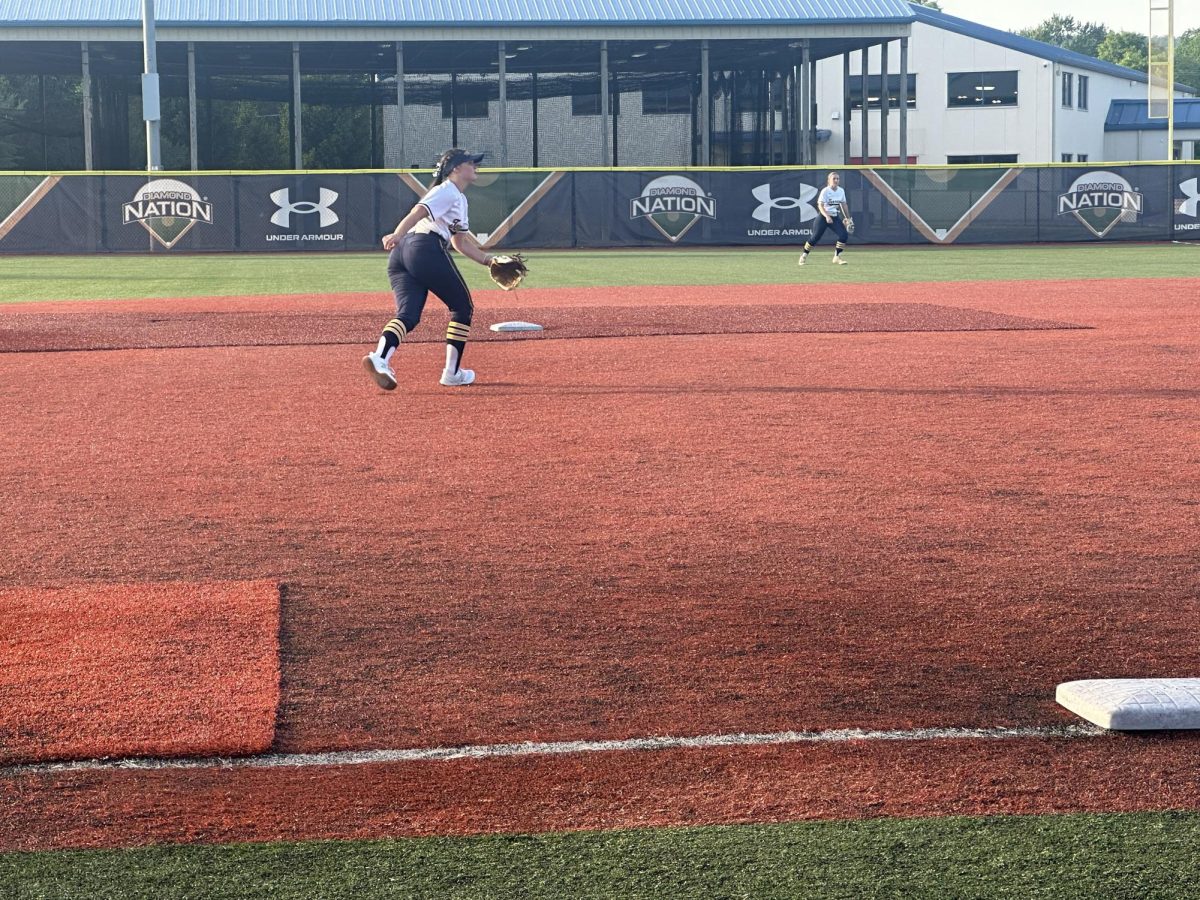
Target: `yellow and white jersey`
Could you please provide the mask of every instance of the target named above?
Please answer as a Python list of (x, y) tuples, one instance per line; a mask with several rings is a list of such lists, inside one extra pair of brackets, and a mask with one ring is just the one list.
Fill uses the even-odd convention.
[(818, 204), (822, 205), (827, 213), (832, 217), (836, 217), (840, 215), (841, 211), (839, 204), (843, 204), (847, 203), (845, 190), (841, 187), (833, 188), (827, 186), (820, 191), (818, 198)]
[(428, 190), (419, 202), (430, 214), (411, 229), (411, 233), (420, 234), (436, 233), (448, 241), (454, 233), (469, 231), (468, 204), (465, 196), (452, 181), (446, 181)]

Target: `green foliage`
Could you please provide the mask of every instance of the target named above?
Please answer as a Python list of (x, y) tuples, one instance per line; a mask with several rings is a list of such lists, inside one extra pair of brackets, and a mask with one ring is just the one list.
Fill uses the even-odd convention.
[(252, 896), (280, 900), (383, 900), (393, 898), (520, 900), (642, 898), (682, 900), (722, 898), (1029, 898), (1064, 900), (1105, 897), (1152, 899), (1191, 896), (1200, 880), (1200, 815), (1191, 812), (1115, 815), (1062, 815), (815, 822), (763, 825), (359, 841), (159, 847), (124, 850), (0, 854), (0, 896), (38, 900), (243, 900)]
[[(1103, 24), (1079, 22), (1072, 17), (1055, 14), (1037, 26), (1017, 32), (1025, 36), (1144, 72), (1148, 69), (1148, 39), (1146, 35), (1125, 31), (1109, 31)], [(1176, 37), (1175, 54), (1175, 81), (1200, 90), (1200, 28), (1193, 28)]]
[[(304, 168), (370, 168), (382, 161), (381, 113), (377, 107), (373, 110), (371, 101), (376, 85), (370, 75), (313, 75), (303, 77), (303, 91), (306, 98), (303, 109)], [(374, 135), (371, 116), (376, 115)]]
[(210, 143), (201, 161), (202, 168), (259, 170), (291, 168), (290, 141), (291, 116), (288, 104), (252, 100), (212, 101), (212, 120), (209, 125)]
[(32, 75), (0, 75), (0, 169), (82, 169), (84, 163), (82, 137), (82, 92), (80, 76)]
[(1110, 31), (1098, 47), (1096, 58), (1145, 72), (1148, 66), (1148, 43), (1146, 35), (1125, 31)]
[(163, 168), (179, 170), (190, 168), (190, 146), (188, 97), (164, 96), (161, 100), (162, 117), (160, 135)]
[(1200, 28), (1193, 28), (1176, 37), (1175, 56), (1175, 81), (1187, 85), (1200, 92)]
[(920, 5), (934, 9), (938, 11), (943, 11), (941, 6), (938, 0), (913, 0)]
[(15, 136), (24, 107), (24, 102), (11, 88), (7, 76), (0, 76), (0, 169), (16, 169), (19, 153), (19, 148)]
[(1055, 14), (1035, 27), (1018, 31), (1021, 35), (1096, 58), (1100, 46), (1107, 34), (1107, 29), (1103, 24), (1078, 21), (1071, 16)]

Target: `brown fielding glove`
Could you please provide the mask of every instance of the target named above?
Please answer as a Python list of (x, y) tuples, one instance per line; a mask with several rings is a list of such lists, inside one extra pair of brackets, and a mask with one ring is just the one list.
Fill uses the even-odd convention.
[(855, 230), (855, 224), (852, 218), (848, 216), (844, 216), (844, 223), (846, 230), (848, 234), (853, 234)]
[(516, 289), (528, 273), (528, 268), (521, 253), (511, 255), (498, 255), (493, 257), (488, 265), (490, 278), (501, 288), (507, 292)]

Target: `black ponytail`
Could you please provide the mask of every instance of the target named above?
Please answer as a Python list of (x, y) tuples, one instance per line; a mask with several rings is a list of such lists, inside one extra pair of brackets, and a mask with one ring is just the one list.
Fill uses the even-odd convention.
[(433, 185), (438, 185), (444, 182), (455, 167), (457, 163), (462, 161), (468, 155), (462, 148), (451, 148), (443, 153), (439, 159), (434, 170), (434, 176)]

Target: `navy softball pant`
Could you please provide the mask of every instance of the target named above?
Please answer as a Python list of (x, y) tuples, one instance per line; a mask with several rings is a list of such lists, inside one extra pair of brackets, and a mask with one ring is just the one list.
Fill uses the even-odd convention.
[(833, 217), (831, 222), (827, 222), (823, 216), (818, 216), (817, 226), (809, 243), (816, 245), (827, 229), (833, 230), (839, 240), (844, 243), (848, 242), (849, 236), (844, 225), (839, 217)]
[(397, 317), (403, 324), (407, 333), (411, 333), (419, 322), (430, 291), (436, 294), (449, 309), (451, 321), (470, 325), (473, 314), (473, 304), (469, 289), (457, 267), (449, 255), (448, 244), (438, 235), (409, 233), (390, 252), (387, 271), (396, 301)]

